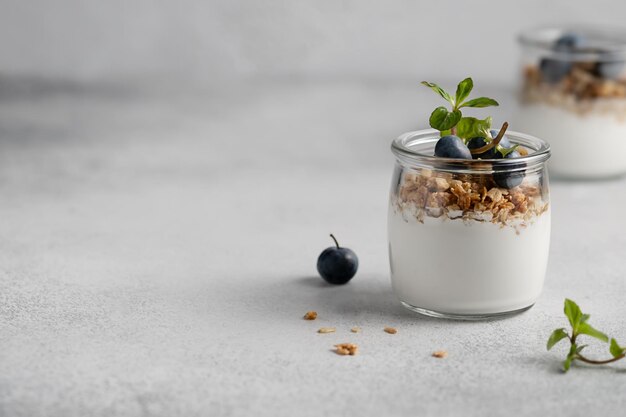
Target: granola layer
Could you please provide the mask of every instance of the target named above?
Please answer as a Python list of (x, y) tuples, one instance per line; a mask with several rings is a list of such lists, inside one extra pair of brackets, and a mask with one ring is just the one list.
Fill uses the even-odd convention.
[(586, 63), (575, 63), (571, 71), (560, 82), (553, 84), (548, 83), (543, 80), (540, 69), (536, 66), (527, 66), (524, 71), (524, 80), (522, 92), (522, 99), (524, 103), (541, 103), (562, 108), (580, 115), (592, 113), (614, 116), (621, 122), (626, 121), (626, 80), (622, 79), (614, 80), (602, 78), (594, 74), (593, 63)]
[(455, 175), (423, 169), (417, 172), (406, 172), (403, 177), (394, 203), (397, 210), (423, 223), (425, 217), (467, 221), (490, 222), (503, 226), (511, 226), (517, 229), (526, 227), (535, 218), (548, 211), (548, 203), (544, 201), (540, 184), (533, 184), (526, 178), (519, 186), (509, 189), (498, 187), (488, 175)]

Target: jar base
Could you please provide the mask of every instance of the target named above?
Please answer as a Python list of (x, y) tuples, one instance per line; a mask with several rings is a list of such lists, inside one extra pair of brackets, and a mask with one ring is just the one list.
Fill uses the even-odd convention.
[(425, 316), (453, 320), (477, 321), (493, 319), (505, 318), (511, 316), (516, 315), (528, 310), (533, 307), (534, 303), (522, 308), (510, 311), (493, 313), (475, 314), (459, 314), (449, 313), (426, 309), (411, 305), (401, 300), (401, 304), (406, 308), (412, 311)]

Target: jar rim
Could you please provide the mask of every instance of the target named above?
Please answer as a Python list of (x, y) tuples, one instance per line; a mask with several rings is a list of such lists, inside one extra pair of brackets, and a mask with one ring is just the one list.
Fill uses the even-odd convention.
[[(582, 25), (574, 26), (552, 27), (542, 27), (526, 30), (518, 35), (518, 42), (525, 47), (532, 48), (552, 57), (570, 61), (611, 61), (626, 58), (626, 30), (616, 27), (603, 27)], [(588, 46), (578, 49), (563, 51), (554, 50), (554, 42), (561, 36), (569, 33), (573, 33), (584, 37), (588, 42)]]
[[(404, 133), (395, 139), (391, 145), (392, 152), (398, 160), (406, 164), (449, 171), (467, 173), (481, 173), (498, 171), (507, 171), (526, 170), (542, 164), (550, 158), (550, 145), (545, 140), (526, 134), (507, 130), (506, 135), (512, 144), (518, 144), (530, 150), (528, 155), (510, 159), (463, 159), (438, 157), (432, 154), (432, 148), (440, 137), (440, 132), (434, 129), (423, 129), (425, 130), (412, 131)], [(428, 154), (418, 150), (418, 146), (431, 150)]]

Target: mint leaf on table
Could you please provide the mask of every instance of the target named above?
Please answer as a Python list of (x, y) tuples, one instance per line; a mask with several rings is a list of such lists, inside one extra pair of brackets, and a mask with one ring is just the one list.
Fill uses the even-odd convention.
[(568, 337), (568, 333), (567, 332), (564, 328), (560, 328), (553, 331), (553, 332), (550, 336), (547, 343), (547, 350), (549, 350), (560, 341)]
[(570, 324), (574, 331), (577, 331), (582, 318), (582, 313), (578, 305), (573, 301), (569, 299), (565, 299), (564, 306), (564, 312), (570, 323)]
[(560, 341), (564, 339), (568, 339), (570, 343), (570, 348), (567, 356), (563, 363), (563, 370), (567, 372), (574, 361), (580, 361), (592, 365), (601, 365), (608, 364), (623, 359), (626, 355), (626, 348), (621, 347), (615, 339), (610, 339), (610, 352), (613, 357), (609, 359), (601, 360), (591, 359), (581, 354), (586, 345), (579, 345), (577, 340), (580, 335), (590, 336), (604, 342), (609, 342), (609, 336), (591, 326), (588, 322), (590, 314), (583, 314), (579, 306), (573, 301), (569, 299), (565, 299), (564, 304), (564, 312), (572, 328), (570, 335), (565, 328), (556, 329), (552, 332), (547, 342), (547, 350), (551, 349)]
[(458, 108), (465, 107), (482, 108), (486, 107), (495, 106), (499, 106), (499, 103), (495, 100), (490, 98), (484, 97), (478, 97), (480, 98), (473, 99), (461, 104)]
[(610, 344), (610, 353), (614, 356), (612, 357), (617, 357), (624, 354), (626, 350), (626, 348), (624, 348), (620, 346), (619, 345), (615, 339), (611, 339)]
[(604, 342), (608, 342), (609, 340), (608, 336), (592, 327), (587, 323), (580, 323), (578, 327), (578, 333), (581, 334), (585, 334), (595, 338)]
[[(456, 91), (455, 102), (460, 104), (468, 97), (470, 93), (473, 88), (473, 80), (468, 77), (459, 83)], [(457, 106), (460, 108), (461, 106)]]
[(430, 126), (436, 129), (441, 131), (448, 130), (455, 126), (461, 118), (461, 112), (457, 110), (452, 111), (448, 111), (445, 107), (442, 106), (435, 109), (432, 113), (429, 120)]

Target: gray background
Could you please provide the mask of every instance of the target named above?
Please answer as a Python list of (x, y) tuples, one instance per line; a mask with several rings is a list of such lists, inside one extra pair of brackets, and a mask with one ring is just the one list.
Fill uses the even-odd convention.
[[(515, 113), (513, 91), (518, 55), (513, 36), (520, 28), (555, 22), (620, 22), (625, 7), (619, 2), (464, 2), (454, 9), (451, 2), (85, 2), (14, 2), (3, 2), (0, 17), (0, 405), (0, 416), (129, 416), (510, 415), (618, 415), (624, 407), (624, 364), (594, 369), (578, 366), (565, 376), (558, 370), (565, 346), (546, 353), (545, 341), (552, 329), (567, 324), (561, 312), (564, 296), (577, 300), (595, 325), (626, 343), (626, 265), (625, 179), (588, 183), (552, 181), (553, 237), (545, 290), (534, 309), (510, 319), (475, 323), (449, 322), (418, 317), (402, 309), (389, 286), (385, 224), (388, 186), (393, 163), (388, 142), (403, 131), (424, 127), (428, 113), (440, 101), (416, 82), (428, 77), (451, 88), (462, 77), (474, 75), (477, 94), (495, 96), (503, 105), (491, 112), (495, 120), (509, 120)], [(318, 252), (330, 245), (329, 231), (360, 255), (360, 271), (349, 286), (326, 286), (315, 273)], [(331, 352), (332, 345), (346, 340), (360, 344), (360, 356), (343, 358)], [(591, 341), (590, 355), (606, 356), (606, 346)], [(302, 315), (313, 308), (321, 314), (316, 322), (302, 321)], [(336, 334), (317, 335), (320, 326), (337, 326)], [(429, 356), (439, 348), (450, 352), (444, 361)], [(399, 328), (393, 337), (381, 331), (386, 325)], [(531, 261), (504, 254), (512, 257), (512, 268)], [(364, 329), (358, 336), (348, 332), (354, 325)]]
[(92, 80), (101, 78), (153, 76), (190, 79), (202, 84), (220, 84), (223, 80), (257, 76), (340, 77), (350, 80), (359, 77), (390, 79), (434, 76), (453, 79), (469, 74), (482, 81), (512, 82), (518, 56), (514, 38), (522, 29), (564, 23), (585, 23), (606, 26), (623, 26), (625, 2), (602, 0), (593, 1), (537, 0), (499, 2), (486, 0), (392, 1), (321, 0), (315, 1), (242, 1), (221, 0), (201, 1), (109, 0), (3, 1), (0, 16), (0, 71), (13, 74), (36, 74)]

